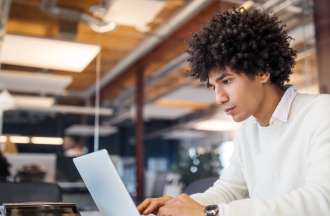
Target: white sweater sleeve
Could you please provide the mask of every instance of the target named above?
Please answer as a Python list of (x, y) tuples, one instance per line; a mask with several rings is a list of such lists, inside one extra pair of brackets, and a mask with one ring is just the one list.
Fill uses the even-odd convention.
[(226, 216), (262, 216), (266, 215), (271, 216), (317, 216), (330, 216), (330, 115), (327, 114), (317, 121), (318, 125), (311, 139), (311, 143), (308, 155), (306, 159), (307, 165), (307, 173), (305, 185), (281, 196), (269, 200), (257, 199), (244, 199), (235, 201), (222, 205)]
[(203, 193), (199, 193), (191, 195), (192, 198), (198, 202), (203, 205), (211, 205), (224, 203), (228, 203), (235, 200), (242, 199), (247, 197), (247, 187), (244, 178), (242, 174), (241, 165), (239, 155), (239, 149), (235, 143), (235, 151), (231, 159), (230, 166), (224, 170), (223, 174), (219, 180), (214, 183), (215, 184)]

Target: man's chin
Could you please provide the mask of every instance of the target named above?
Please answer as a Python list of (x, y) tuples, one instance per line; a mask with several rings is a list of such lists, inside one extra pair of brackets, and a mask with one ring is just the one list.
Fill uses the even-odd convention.
[(249, 118), (249, 116), (245, 116), (236, 115), (232, 116), (233, 121), (238, 123), (243, 121)]

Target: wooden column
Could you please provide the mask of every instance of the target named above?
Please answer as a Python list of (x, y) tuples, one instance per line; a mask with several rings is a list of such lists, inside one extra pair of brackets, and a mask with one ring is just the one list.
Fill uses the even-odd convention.
[(317, 57), (318, 67), (319, 81), (320, 93), (330, 93), (330, 0), (314, 0), (314, 17), (316, 37), (316, 43)]
[(142, 67), (139, 67), (136, 73), (136, 93), (135, 97), (136, 107), (135, 130), (136, 153), (136, 200), (137, 202), (141, 202), (144, 198), (144, 146), (143, 142), (144, 124), (143, 116), (144, 98), (144, 72)]

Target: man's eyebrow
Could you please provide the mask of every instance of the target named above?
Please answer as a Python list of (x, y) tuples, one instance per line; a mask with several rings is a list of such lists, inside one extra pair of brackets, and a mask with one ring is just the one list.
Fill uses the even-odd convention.
[(223, 79), (230, 74), (226, 73), (223, 73), (217, 78), (216, 78), (215, 82), (223, 80)]
[[(219, 76), (219, 77), (216, 78), (214, 82), (216, 83), (217, 82), (223, 79), (230, 74), (226, 73), (225, 71), (223, 74), (222, 72)], [(211, 83), (209, 80), (207, 83), (207, 86), (211, 87), (214, 86), (214, 83)]]

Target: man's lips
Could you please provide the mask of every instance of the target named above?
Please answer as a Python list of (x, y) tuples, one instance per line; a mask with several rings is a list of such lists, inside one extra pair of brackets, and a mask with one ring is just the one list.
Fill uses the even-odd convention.
[(235, 106), (231, 106), (233, 107), (226, 108), (225, 111), (227, 113), (231, 113), (231, 111), (232, 111), (237, 107)]

